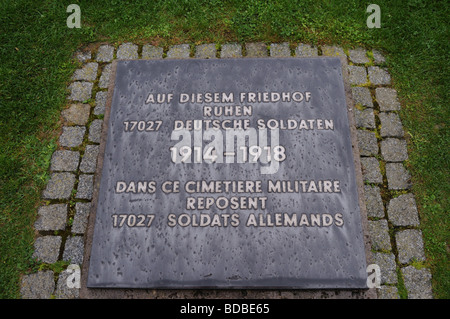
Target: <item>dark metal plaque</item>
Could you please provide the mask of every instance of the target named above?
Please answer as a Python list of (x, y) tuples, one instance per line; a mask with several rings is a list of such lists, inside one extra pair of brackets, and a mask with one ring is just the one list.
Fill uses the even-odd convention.
[(107, 123), (107, 135), (96, 205), (95, 224), (90, 255), (87, 287), (120, 288), (298, 288), (302, 289), (351, 288), (366, 288), (366, 262), (358, 192), (341, 62), (338, 58), (281, 59), (179, 60), (117, 61), (113, 91)]

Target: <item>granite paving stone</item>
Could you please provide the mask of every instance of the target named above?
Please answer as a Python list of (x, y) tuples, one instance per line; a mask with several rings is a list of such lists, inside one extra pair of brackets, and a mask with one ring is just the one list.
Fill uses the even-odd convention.
[[(80, 289), (75, 287), (71, 288), (69, 286), (67, 281), (74, 280), (73, 275), (73, 271), (69, 270), (66, 269), (59, 274), (55, 292), (54, 294), (56, 299), (78, 299), (79, 297), (79, 291)], [(73, 281), (72, 284), (74, 284)]]
[(181, 44), (179, 45), (175, 45), (170, 47), (167, 53), (167, 58), (170, 59), (182, 59), (189, 58), (190, 56), (190, 45), (188, 44)]
[(322, 55), (329, 56), (333, 56), (346, 57), (346, 55), (343, 49), (339, 47), (335, 46), (327, 46), (327, 45), (321, 47), (322, 53)]
[(383, 201), (382, 201), (380, 189), (378, 186), (364, 185), (365, 202), (366, 202), (367, 213), (368, 217), (382, 218), (385, 216), (384, 211)]
[(359, 128), (375, 129), (375, 118), (373, 109), (369, 108), (362, 110), (355, 108), (354, 110), (356, 126)]
[(373, 156), (378, 154), (378, 145), (376, 136), (374, 132), (365, 130), (357, 130), (357, 135), (359, 150), (361, 156)]
[(143, 45), (142, 54), (142, 59), (162, 59), (163, 55), (163, 48), (161, 47), (157, 47), (152, 45), (146, 44), (147, 45)]
[(209, 44), (203, 44), (196, 46), (195, 51), (195, 57), (198, 58), (207, 59), (216, 58), (216, 54), (217, 50), (216, 49), (216, 45), (213, 43)]
[(374, 50), (372, 51), (373, 55), (374, 63), (376, 64), (380, 64), (385, 63), (385, 59), (383, 55), (378, 51), (376, 50)]
[(386, 163), (386, 175), (388, 183), (388, 188), (394, 190), (409, 189), (411, 186), (411, 176), (402, 163)]
[(105, 113), (106, 101), (108, 93), (107, 91), (100, 91), (96, 93), (95, 103), (96, 105), (94, 109), (94, 114), (96, 115), (100, 115)]
[(84, 249), (84, 241), (82, 236), (74, 236), (72, 237), (68, 237), (66, 241), (63, 255), (63, 259), (64, 261), (68, 261), (72, 264), (76, 264), (81, 265), (83, 261)]
[(350, 84), (357, 85), (365, 84), (367, 81), (367, 73), (365, 67), (361, 66), (348, 65), (349, 74), (349, 78)]
[(403, 137), (404, 135), (403, 127), (399, 116), (395, 113), (390, 113), (380, 112), (379, 115), (378, 114), (381, 123), (381, 127), (380, 132), (381, 137)]
[(364, 181), (368, 182), (369, 183), (382, 183), (383, 181), (379, 164), (378, 160), (374, 157), (364, 157), (359, 161), (361, 161), (363, 177)]
[(93, 191), (93, 186), (94, 176), (92, 175), (81, 174), (79, 177), (78, 186), (76, 196), (76, 198), (81, 199), (92, 199)]
[(50, 170), (55, 171), (77, 171), (80, 155), (79, 151), (62, 150), (58, 150), (53, 153), (51, 161)]
[(90, 63), (86, 63), (82, 68), (75, 71), (72, 77), (72, 80), (76, 80), (93, 81), (97, 78), (98, 64), (99, 63), (91, 62)]
[(396, 266), (395, 255), (391, 253), (383, 253), (377, 252), (373, 253), (373, 257), (374, 263), (380, 267), (381, 275), (381, 284), (396, 284), (398, 280), (397, 277)]
[(59, 142), (61, 146), (66, 147), (76, 147), (82, 144), (85, 132), (86, 132), (86, 128), (83, 126), (64, 126), (62, 129), (62, 133), (59, 139)]
[(425, 261), (425, 258), (423, 246), (422, 234), (420, 230), (412, 229), (408, 229), (399, 231), (395, 234), (395, 238), (398, 252), (398, 259), (400, 263), (405, 264), (409, 263), (413, 261)]
[(368, 57), (367, 58), (366, 50), (362, 48), (356, 48), (358, 49), (349, 50), (349, 58), (351, 62), (361, 64), (369, 63), (370, 61)]
[(382, 220), (370, 221), (369, 219), (368, 224), (369, 236), (371, 241), (372, 249), (382, 251), (391, 251), (391, 244), (390, 240), (388, 222), (384, 219), (380, 219)]
[(272, 43), (270, 46), (270, 56), (273, 57), (291, 57), (290, 46), (288, 42), (284, 42), (282, 43)]
[(38, 271), (38, 272), (23, 276), (20, 291), (22, 299), (49, 299), (53, 293), (55, 288), (54, 275), (53, 271), (46, 270), (44, 271)]
[(113, 46), (109, 45), (101, 45), (98, 50), (97, 52), (96, 59), (99, 62), (110, 62), (113, 60), (114, 48)]
[(61, 113), (63, 117), (68, 123), (70, 125), (74, 124), (75, 125), (85, 125), (87, 122), (89, 118), (90, 110), (90, 106), (91, 105), (87, 104), (75, 103), (77, 104), (71, 104), (69, 108), (63, 110)]
[(399, 299), (399, 296), (397, 287), (391, 286), (381, 286), (381, 288), (377, 289), (378, 297), (378, 299)]
[(99, 80), (98, 86), (101, 88), (108, 88), (111, 75), (112, 71), (112, 64), (108, 64), (103, 68), (101, 76)]
[(37, 258), (41, 262), (52, 264), (50, 263), (55, 263), (58, 259), (60, 247), (61, 247), (62, 237), (58, 236), (43, 236), (39, 237), (35, 240), (33, 258)]
[(317, 47), (313, 47), (307, 44), (300, 43), (297, 47), (295, 51), (295, 56), (298, 57), (314, 57), (318, 56), (318, 51)]
[(67, 98), (70, 100), (83, 102), (88, 100), (92, 97), (91, 96), (93, 85), (93, 83), (85, 81), (78, 81), (71, 83), (68, 88), (71, 92), (70, 96)]
[(415, 200), (413, 194), (409, 193), (410, 194), (404, 194), (390, 200), (387, 208), (388, 218), (391, 223), (395, 226), (419, 226), (419, 219), (418, 212)]
[(387, 85), (391, 84), (391, 78), (389, 74), (385, 69), (375, 66), (369, 66), (368, 69), (369, 80), (372, 84), (377, 85)]
[(79, 62), (83, 62), (82, 63), (87, 61), (90, 60), (92, 55), (90, 51), (77, 51), (74, 56)]
[(407, 266), (401, 270), (404, 282), (404, 284), (408, 294), (408, 299), (433, 299), (432, 288), (431, 280), (432, 276), (429, 270), (425, 268), (421, 269), (417, 269), (412, 266)]
[(380, 111), (398, 111), (402, 108), (398, 100), (397, 93), (395, 89), (387, 88), (381, 88), (381, 87), (375, 89), (375, 94), (377, 102), (380, 107)]
[(119, 60), (134, 59), (138, 59), (138, 46), (132, 43), (123, 43), (118, 47), (117, 54), (117, 59)]
[(221, 47), (221, 58), (237, 58), (242, 57), (242, 48), (240, 44), (235, 43), (231, 43), (229, 44), (223, 44)]
[(84, 173), (94, 173), (96, 170), (97, 159), (99, 151), (99, 145), (87, 145), (85, 151), (85, 152), (80, 165), (80, 171)]
[(369, 89), (365, 87), (352, 87), (352, 91), (353, 99), (355, 104), (359, 104), (363, 106), (372, 108), (374, 107), (371, 95)]
[(245, 44), (246, 52), (246, 56), (249, 57), (267, 57), (268, 55), (267, 51), (267, 47), (265, 43), (259, 42), (255, 42), (257, 43), (249, 43)]
[(68, 204), (51, 204), (53, 205), (43, 206), (39, 207), (38, 212), (38, 217), (34, 225), (34, 228), (39, 231), (48, 231), (63, 230), (65, 229), (68, 212)]
[(390, 138), (386, 138), (381, 141), (381, 153), (385, 161), (390, 162), (400, 162), (404, 161), (408, 159), (407, 144), (404, 139)]
[(75, 183), (75, 175), (71, 173), (61, 172), (63, 173), (53, 173), (43, 193), (43, 199), (69, 199)]
[(84, 234), (86, 230), (91, 206), (91, 203), (77, 202), (75, 205), (75, 214), (72, 225), (71, 232), (75, 234)]
[(89, 128), (89, 132), (88, 139), (90, 142), (99, 143), (100, 143), (102, 130), (103, 120), (99, 119), (94, 119), (96, 120), (93, 120)]

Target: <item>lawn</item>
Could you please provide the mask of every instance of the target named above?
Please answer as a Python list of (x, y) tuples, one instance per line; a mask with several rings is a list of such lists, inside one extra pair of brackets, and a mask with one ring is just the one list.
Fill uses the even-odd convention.
[[(408, 137), (410, 155), (408, 166), (413, 175), (414, 185), (413, 191), (418, 202), (428, 261), (426, 265), (432, 269), (435, 298), (450, 298), (448, 252), (449, 226), (449, 129), (448, 85), (449, 79), (448, 15), (449, 7), (439, 1), (414, 0), (404, 1), (376, 1), (381, 9), (381, 29), (368, 29), (366, 8), (371, 2), (361, 1), (313, 0), (307, 1), (283, 0), (276, 1), (232, 0), (107, 1), (62, 1), (0, 0), (0, 258), (0, 298), (19, 298), (20, 275), (34, 269), (36, 265), (32, 258), (34, 234), (33, 226), (42, 191), (49, 177), (49, 164), (51, 155), (55, 149), (60, 127), (59, 115), (65, 104), (67, 84), (77, 65), (72, 58), (73, 53), (79, 48), (95, 42), (108, 42), (133, 41), (137, 43), (149, 43), (165, 47), (181, 43), (216, 43), (262, 41), (267, 43), (288, 41), (292, 43), (338, 44), (347, 48), (359, 46), (380, 49), (387, 57), (387, 63), (403, 107), (401, 115)], [(73, 2), (81, 7), (82, 28), (70, 30), (66, 25), (66, 8)]]

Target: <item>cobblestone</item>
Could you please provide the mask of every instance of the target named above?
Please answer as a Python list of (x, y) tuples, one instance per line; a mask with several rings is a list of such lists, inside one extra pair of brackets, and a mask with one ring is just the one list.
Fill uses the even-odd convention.
[(221, 58), (238, 58), (242, 57), (242, 49), (241, 45), (234, 43), (230, 43), (232, 44), (223, 44), (221, 47)]
[(318, 51), (317, 47), (313, 47), (307, 44), (300, 43), (297, 47), (295, 51), (295, 56), (298, 57), (314, 57), (318, 56)]
[(392, 138), (387, 138), (381, 141), (381, 152), (383, 157), (385, 161), (390, 162), (400, 162), (404, 161), (408, 159), (407, 146), (406, 141), (402, 139)]
[(422, 235), (421, 231), (414, 229), (406, 229), (408, 230), (403, 230), (396, 233), (395, 237), (398, 253), (398, 259), (400, 263), (405, 264), (409, 263), (413, 261), (424, 261), (425, 257), (423, 247)]
[(384, 219), (380, 220), (374, 221), (368, 221), (369, 233), (372, 245), (372, 249), (382, 251), (391, 251), (391, 244), (390, 240), (388, 222)]
[(364, 189), (365, 199), (366, 203), (367, 213), (369, 217), (383, 218), (385, 214), (384, 215), (384, 211), (383, 202), (381, 197), (380, 188), (377, 186), (364, 185)]
[(99, 152), (99, 146), (97, 145), (87, 145), (86, 148), (83, 158), (80, 165), (80, 171), (84, 173), (95, 173), (98, 154)]
[(78, 151), (62, 150), (58, 150), (53, 153), (52, 157), (50, 169), (53, 171), (68, 171), (68, 172), (77, 170), (80, 156), (80, 154)]
[(391, 113), (386, 113), (382, 112), (378, 114), (381, 124), (381, 128), (380, 133), (381, 137), (403, 137), (404, 135), (403, 127), (400, 119), (398, 115), (399, 114)]
[(270, 46), (270, 56), (273, 57), (289, 57), (291, 56), (290, 47), (288, 42), (283, 42), (285, 43), (272, 43)]
[(376, 64), (380, 64), (385, 63), (385, 59), (383, 55), (378, 51), (376, 50), (374, 50), (372, 51), (373, 55), (374, 63)]
[(433, 299), (432, 291), (431, 280), (432, 277), (428, 269), (417, 269), (412, 266), (409, 266), (402, 269), (402, 275), (404, 280), (404, 284), (407, 290), (409, 300), (410, 299)]
[(54, 205), (42, 206), (38, 209), (38, 216), (39, 216), (34, 225), (35, 229), (39, 231), (47, 231), (64, 230), (66, 226), (67, 217), (68, 211), (68, 204), (52, 204)]
[(98, 86), (101, 88), (108, 88), (111, 74), (112, 70), (112, 64), (107, 64), (104, 68), (101, 76), (99, 80)]
[(109, 45), (101, 45), (98, 50), (97, 53), (96, 60), (99, 62), (110, 62), (113, 60), (114, 48), (113, 46)]
[(366, 107), (372, 108), (374, 107), (369, 89), (365, 87), (352, 87), (352, 91), (353, 99), (355, 104), (359, 104)]
[(70, 280), (69, 276), (73, 273), (70, 271), (66, 270), (61, 272), (58, 278), (58, 279), (55, 292), (55, 298), (58, 299), (75, 299), (79, 298), (79, 289), (75, 287), (73, 288), (69, 288), (68, 283), (68, 279), (70, 282)]
[(373, 66), (372, 66), (368, 68), (369, 81), (373, 84), (376, 85), (387, 85), (391, 83), (391, 78), (389, 74), (386, 70), (379, 67)]
[(397, 97), (397, 93), (395, 89), (385, 88), (376, 88), (375, 90), (375, 94), (377, 102), (380, 107), (380, 111), (399, 111), (401, 108), (400, 104)]
[(35, 240), (33, 258), (37, 258), (41, 262), (52, 264), (50, 263), (54, 263), (58, 260), (60, 245), (61, 247), (62, 237), (58, 236), (42, 236), (44, 237), (39, 237)]
[(399, 299), (399, 296), (397, 287), (389, 286), (382, 286), (381, 288), (377, 289), (379, 299)]
[(389, 221), (395, 226), (419, 226), (419, 218), (415, 200), (413, 194), (404, 194), (390, 200), (387, 210)]
[(391, 253), (387, 254), (377, 252), (373, 254), (374, 262), (375, 264), (379, 265), (381, 272), (381, 284), (396, 284), (398, 280), (397, 277), (396, 266), (395, 255)]
[(375, 127), (375, 118), (373, 110), (374, 109), (368, 108), (361, 111), (362, 110), (355, 109), (355, 120), (357, 128), (363, 128), (374, 129)]
[(75, 183), (75, 175), (71, 173), (67, 173), (53, 173), (43, 193), (43, 198), (48, 199), (69, 199)]
[(89, 212), (90, 214), (91, 203), (76, 202), (75, 207), (75, 215), (74, 217), (71, 231), (75, 234), (84, 234), (86, 230), (88, 222)]
[(363, 157), (365, 158), (361, 158), (361, 162), (363, 175), (364, 182), (365, 181), (369, 183), (381, 183), (383, 182), (383, 178), (380, 170), (379, 163), (377, 159), (373, 157)]
[(329, 56), (333, 56), (346, 57), (346, 55), (343, 49), (339, 47), (335, 46), (323, 46), (321, 47), (322, 53), (322, 55)]
[(359, 148), (360, 155), (363, 156), (373, 156), (378, 154), (378, 145), (375, 133), (371, 131), (361, 130), (357, 130), (357, 136)]
[(367, 81), (367, 73), (365, 68), (366, 67), (349, 65), (348, 67), (349, 73), (349, 78), (350, 84), (357, 85), (365, 84)]
[(106, 101), (108, 93), (105, 91), (100, 91), (96, 93), (95, 103), (96, 105), (94, 109), (94, 114), (96, 115), (100, 115), (105, 113)]
[(127, 60), (128, 59), (138, 59), (138, 46), (132, 43), (125, 43), (120, 45), (117, 51), (117, 59)]
[(93, 120), (89, 128), (89, 132), (88, 139), (90, 142), (96, 143), (100, 143), (102, 130), (103, 120), (98, 119), (94, 119), (96, 120)]
[(68, 88), (71, 92), (70, 96), (67, 98), (70, 100), (83, 102), (88, 100), (89, 99), (90, 99), (93, 86), (93, 83), (84, 81), (78, 81), (70, 84)]
[(246, 56), (249, 57), (266, 57), (268, 56), (267, 51), (267, 47), (265, 43), (258, 42), (256, 43), (248, 43), (245, 45), (246, 51)]
[(74, 124), (75, 125), (85, 125), (87, 122), (89, 118), (90, 110), (90, 106), (91, 105), (87, 104), (75, 103), (77, 104), (70, 104), (72, 105), (68, 108), (62, 111), (61, 113), (63, 117), (70, 125)]
[(82, 144), (84, 135), (86, 130), (87, 129), (83, 126), (64, 126), (63, 129), (62, 133), (59, 140), (60, 145), (64, 147), (76, 147)]
[(49, 299), (51, 296), (55, 288), (54, 277), (53, 271), (48, 270), (46, 271), (40, 271), (36, 273), (25, 275), (22, 280), (20, 292), (23, 299)]
[(411, 177), (408, 171), (404, 168), (403, 164), (399, 163), (386, 163), (386, 173), (388, 184), (388, 188), (395, 190), (410, 189), (411, 185), (410, 179)]
[(69, 237), (66, 241), (63, 255), (63, 259), (64, 261), (68, 261), (72, 264), (76, 264), (81, 265), (83, 261), (84, 249), (84, 244), (83, 237), (79, 236), (74, 236), (73, 237)]
[(356, 48), (358, 49), (350, 50), (349, 53), (349, 58), (351, 62), (361, 64), (369, 63), (370, 61), (367, 56), (366, 54), (366, 50), (362, 48)]
[(179, 45), (175, 45), (170, 47), (168, 52), (167, 53), (167, 58), (170, 59), (184, 59), (189, 58), (190, 54), (190, 48), (189, 44), (183, 44)]
[(97, 78), (98, 64), (99, 63), (92, 62), (84, 65), (82, 68), (75, 71), (73, 77), (72, 75), (72, 80), (76, 80), (93, 81)]
[(148, 45), (144, 45), (142, 51), (142, 59), (161, 59), (163, 56), (163, 48), (147, 44)]
[(92, 199), (93, 191), (93, 184), (94, 176), (92, 175), (81, 174), (79, 177), (78, 187), (77, 189), (76, 198), (81, 199)]
[(200, 58), (207, 59), (216, 58), (216, 54), (217, 50), (216, 49), (216, 45), (213, 43), (209, 44), (203, 44), (196, 47), (195, 56), (196, 58)]

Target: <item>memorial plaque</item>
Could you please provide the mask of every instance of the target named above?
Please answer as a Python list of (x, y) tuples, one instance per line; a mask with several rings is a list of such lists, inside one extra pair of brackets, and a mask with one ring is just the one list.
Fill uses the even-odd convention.
[(366, 263), (361, 214), (344, 84), (340, 58), (322, 58), (177, 60), (118, 61), (115, 67), (114, 83), (105, 120), (106, 138), (95, 204), (95, 225), (90, 253), (87, 286), (109, 288), (289, 288), (312, 289), (341, 288), (366, 288)]

